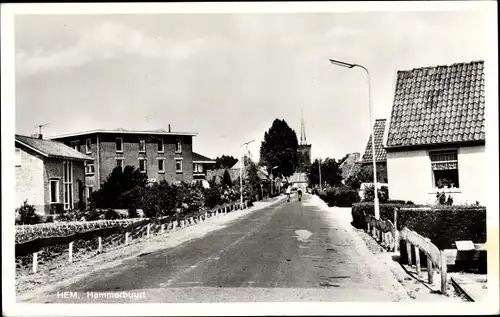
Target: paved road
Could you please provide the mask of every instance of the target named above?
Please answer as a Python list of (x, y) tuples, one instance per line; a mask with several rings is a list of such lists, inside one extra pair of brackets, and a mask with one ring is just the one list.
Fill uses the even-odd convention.
[[(142, 255), (134, 259), (125, 261), (117, 267), (92, 273), (89, 277), (60, 290), (78, 292), (78, 298), (57, 298), (55, 294), (39, 300), (46, 302), (130, 302), (132, 299), (102, 299), (102, 293), (92, 293), (93, 299), (88, 292), (123, 292), (138, 297), (134, 302), (165, 302), (278, 301), (397, 301), (400, 295), (394, 292), (394, 278), (386, 269), (377, 265), (364, 245), (360, 244), (354, 232), (319, 207), (317, 197), (306, 195), (302, 201), (283, 202), (254, 212), (233, 222), (223, 229), (208, 234), (201, 239), (192, 240), (173, 248)], [(337, 210), (346, 213), (345, 209)]]

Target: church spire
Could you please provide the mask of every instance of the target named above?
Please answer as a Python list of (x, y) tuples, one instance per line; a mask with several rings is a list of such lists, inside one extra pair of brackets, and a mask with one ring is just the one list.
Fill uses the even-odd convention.
[(307, 144), (306, 137), (305, 129), (305, 125), (303, 117), (303, 108), (301, 108), (301, 132), (300, 141), (300, 145), (304, 145)]

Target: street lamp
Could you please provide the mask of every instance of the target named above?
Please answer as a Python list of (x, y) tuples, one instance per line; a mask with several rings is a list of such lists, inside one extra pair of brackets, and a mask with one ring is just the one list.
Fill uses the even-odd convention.
[(377, 178), (376, 163), (375, 159), (374, 126), (372, 112), (371, 87), (371, 83), (370, 76), (369, 72), (367, 68), (361, 65), (357, 64), (348, 63), (332, 59), (329, 61), (334, 65), (351, 69), (355, 67), (363, 68), (366, 73), (368, 84), (368, 101), (370, 121), (371, 138), (372, 148), (373, 175), (374, 183), (374, 196), (375, 194), (374, 200), (375, 218), (379, 220), (379, 202), (378, 197)]
[[(240, 206), (243, 206), (243, 180), (242, 173), (244, 166), (244, 162), (245, 154), (244, 154), (240, 162)], [(252, 140), (242, 144), (240, 147), (246, 146), (246, 151), (248, 151), (248, 144), (249, 144), (255, 141), (256, 140)]]

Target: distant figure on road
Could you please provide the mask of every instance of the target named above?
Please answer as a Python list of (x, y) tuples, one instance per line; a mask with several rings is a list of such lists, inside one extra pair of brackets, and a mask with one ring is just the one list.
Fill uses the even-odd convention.
[(298, 200), (301, 201), (302, 195), (302, 190), (300, 187), (298, 190)]
[(286, 190), (287, 200), (288, 201), (290, 201), (291, 190), (291, 186), (288, 186)]

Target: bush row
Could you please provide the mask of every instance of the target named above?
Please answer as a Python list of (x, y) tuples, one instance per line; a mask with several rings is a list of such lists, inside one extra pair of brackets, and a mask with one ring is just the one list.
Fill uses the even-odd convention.
[[(486, 240), (486, 208), (481, 206), (449, 206), (445, 205), (425, 206), (394, 204), (380, 204), (380, 218), (385, 220), (388, 219), (394, 223), (394, 208), (398, 208), (397, 217), (397, 229), (401, 230), (404, 226), (431, 240), (439, 249), (445, 249), (452, 248), (452, 244), (458, 240), (471, 240), (475, 243), (484, 243)], [(374, 215), (374, 208), (373, 203), (359, 203), (353, 205), (352, 211), (353, 223), (355, 227), (366, 229), (366, 224), (364, 223), (363, 212), (367, 214)]]
[(347, 207), (351, 207), (353, 203), (358, 202), (359, 198), (358, 191), (347, 186), (339, 186), (337, 187), (327, 188), (326, 190), (322, 190), (318, 191), (318, 196), (323, 200), (330, 206)]

